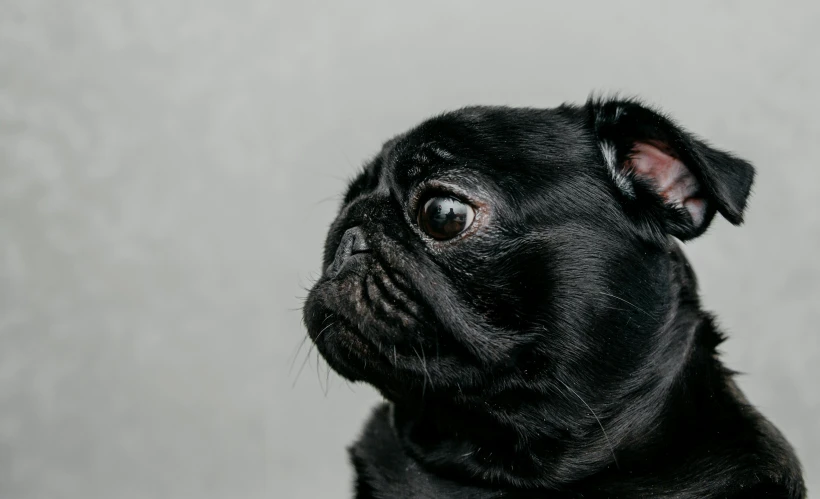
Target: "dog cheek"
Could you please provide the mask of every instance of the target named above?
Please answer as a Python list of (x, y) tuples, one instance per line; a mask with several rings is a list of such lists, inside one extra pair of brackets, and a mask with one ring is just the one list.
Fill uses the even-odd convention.
[(488, 266), (492, 272), (476, 276), (476, 281), (484, 283), (476, 287), (480, 290), (476, 295), (485, 316), (492, 324), (518, 330), (526, 329), (536, 323), (549, 306), (553, 279), (551, 265), (542, 253), (525, 251), (510, 255), (504, 255), (493, 264)]

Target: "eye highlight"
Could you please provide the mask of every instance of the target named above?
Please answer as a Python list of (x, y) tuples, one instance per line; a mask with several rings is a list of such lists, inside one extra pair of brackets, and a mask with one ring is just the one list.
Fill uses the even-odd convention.
[(435, 196), (428, 199), (420, 208), (418, 216), (418, 223), (421, 230), (431, 237), (438, 240), (452, 239), (469, 228), (475, 217), (475, 211), (471, 206), (453, 197), (447, 196)]

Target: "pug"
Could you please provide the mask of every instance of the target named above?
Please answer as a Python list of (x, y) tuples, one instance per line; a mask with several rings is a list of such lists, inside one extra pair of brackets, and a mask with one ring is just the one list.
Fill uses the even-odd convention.
[(724, 338), (713, 316), (701, 309), (695, 276), (679, 244), (704, 234), (717, 213), (734, 225), (741, 224), (755, 173), (752, 165), (697, 138), (664, 115), (634, 99), (591, 98), (584, 104), (551, 108), (469, 107), (437, 116), (388, 141), (350, 184), (326, 240), (322, 275), (310, 291), (302, 313), (310, 338), (331, 367), (347, 380), (372, 384), (384, 397), (349, 452), (356, 474), (354, 495), (359, 498), (799, 498), (806, 496), (800, 466), (791, 445), (744, 397), (715, 351)]

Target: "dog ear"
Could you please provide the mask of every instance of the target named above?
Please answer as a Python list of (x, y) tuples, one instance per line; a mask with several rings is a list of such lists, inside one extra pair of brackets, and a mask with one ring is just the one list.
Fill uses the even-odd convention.
[(754, 169), (751, 164), (726, 152), (715, 149), (688, 133), (667, 117), (633, 100), (591, 100), (587, 104), (604, 161), (614, 182), (621, 193), (628, 212), (645, 227), (648, 222), (653, 236), (660, 236), (659, 231), (685, 241), (701, 234), (707, 229), (716, 211), (734, 225), (742, 224), (744, 211), (754, 178)]

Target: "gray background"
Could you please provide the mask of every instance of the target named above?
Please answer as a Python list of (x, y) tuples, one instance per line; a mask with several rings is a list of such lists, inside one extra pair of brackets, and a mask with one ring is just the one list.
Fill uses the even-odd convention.
[(303, 334), (298, 307), (319, 267), (320, 247), (346, 178), (387, 138), (431, 114), (472, 103), (542, 106), (584, 100), (591, 89), (637, 94), (667, 110), (688, 128), (753, 161), (760, 171), (745, 227), (718, 222), (706, 237), (686, 247), (700, 275), (706, 307), (717, 311), (731, 338), (722, 348), (729, 366), (746, 373), (739, 381), (753, 402), (781, 428), (797, 448), (812, 488), (820, 488), (820, 349), (816, 332), (820, 321), (820, 211), (817, 207), (820, 63), (819, 2), (675, 2), (597, 2), (591, 3), (435, 2), (389, 3), (168, 0), (88, 1), (0, 0), (0, 498), (276, 498), (348, 497), (350, 476), (344, 450), (378, 396), (366, 386), (349, 386), (311, 357), (296, 381), (308, 345), (295, 355)]

